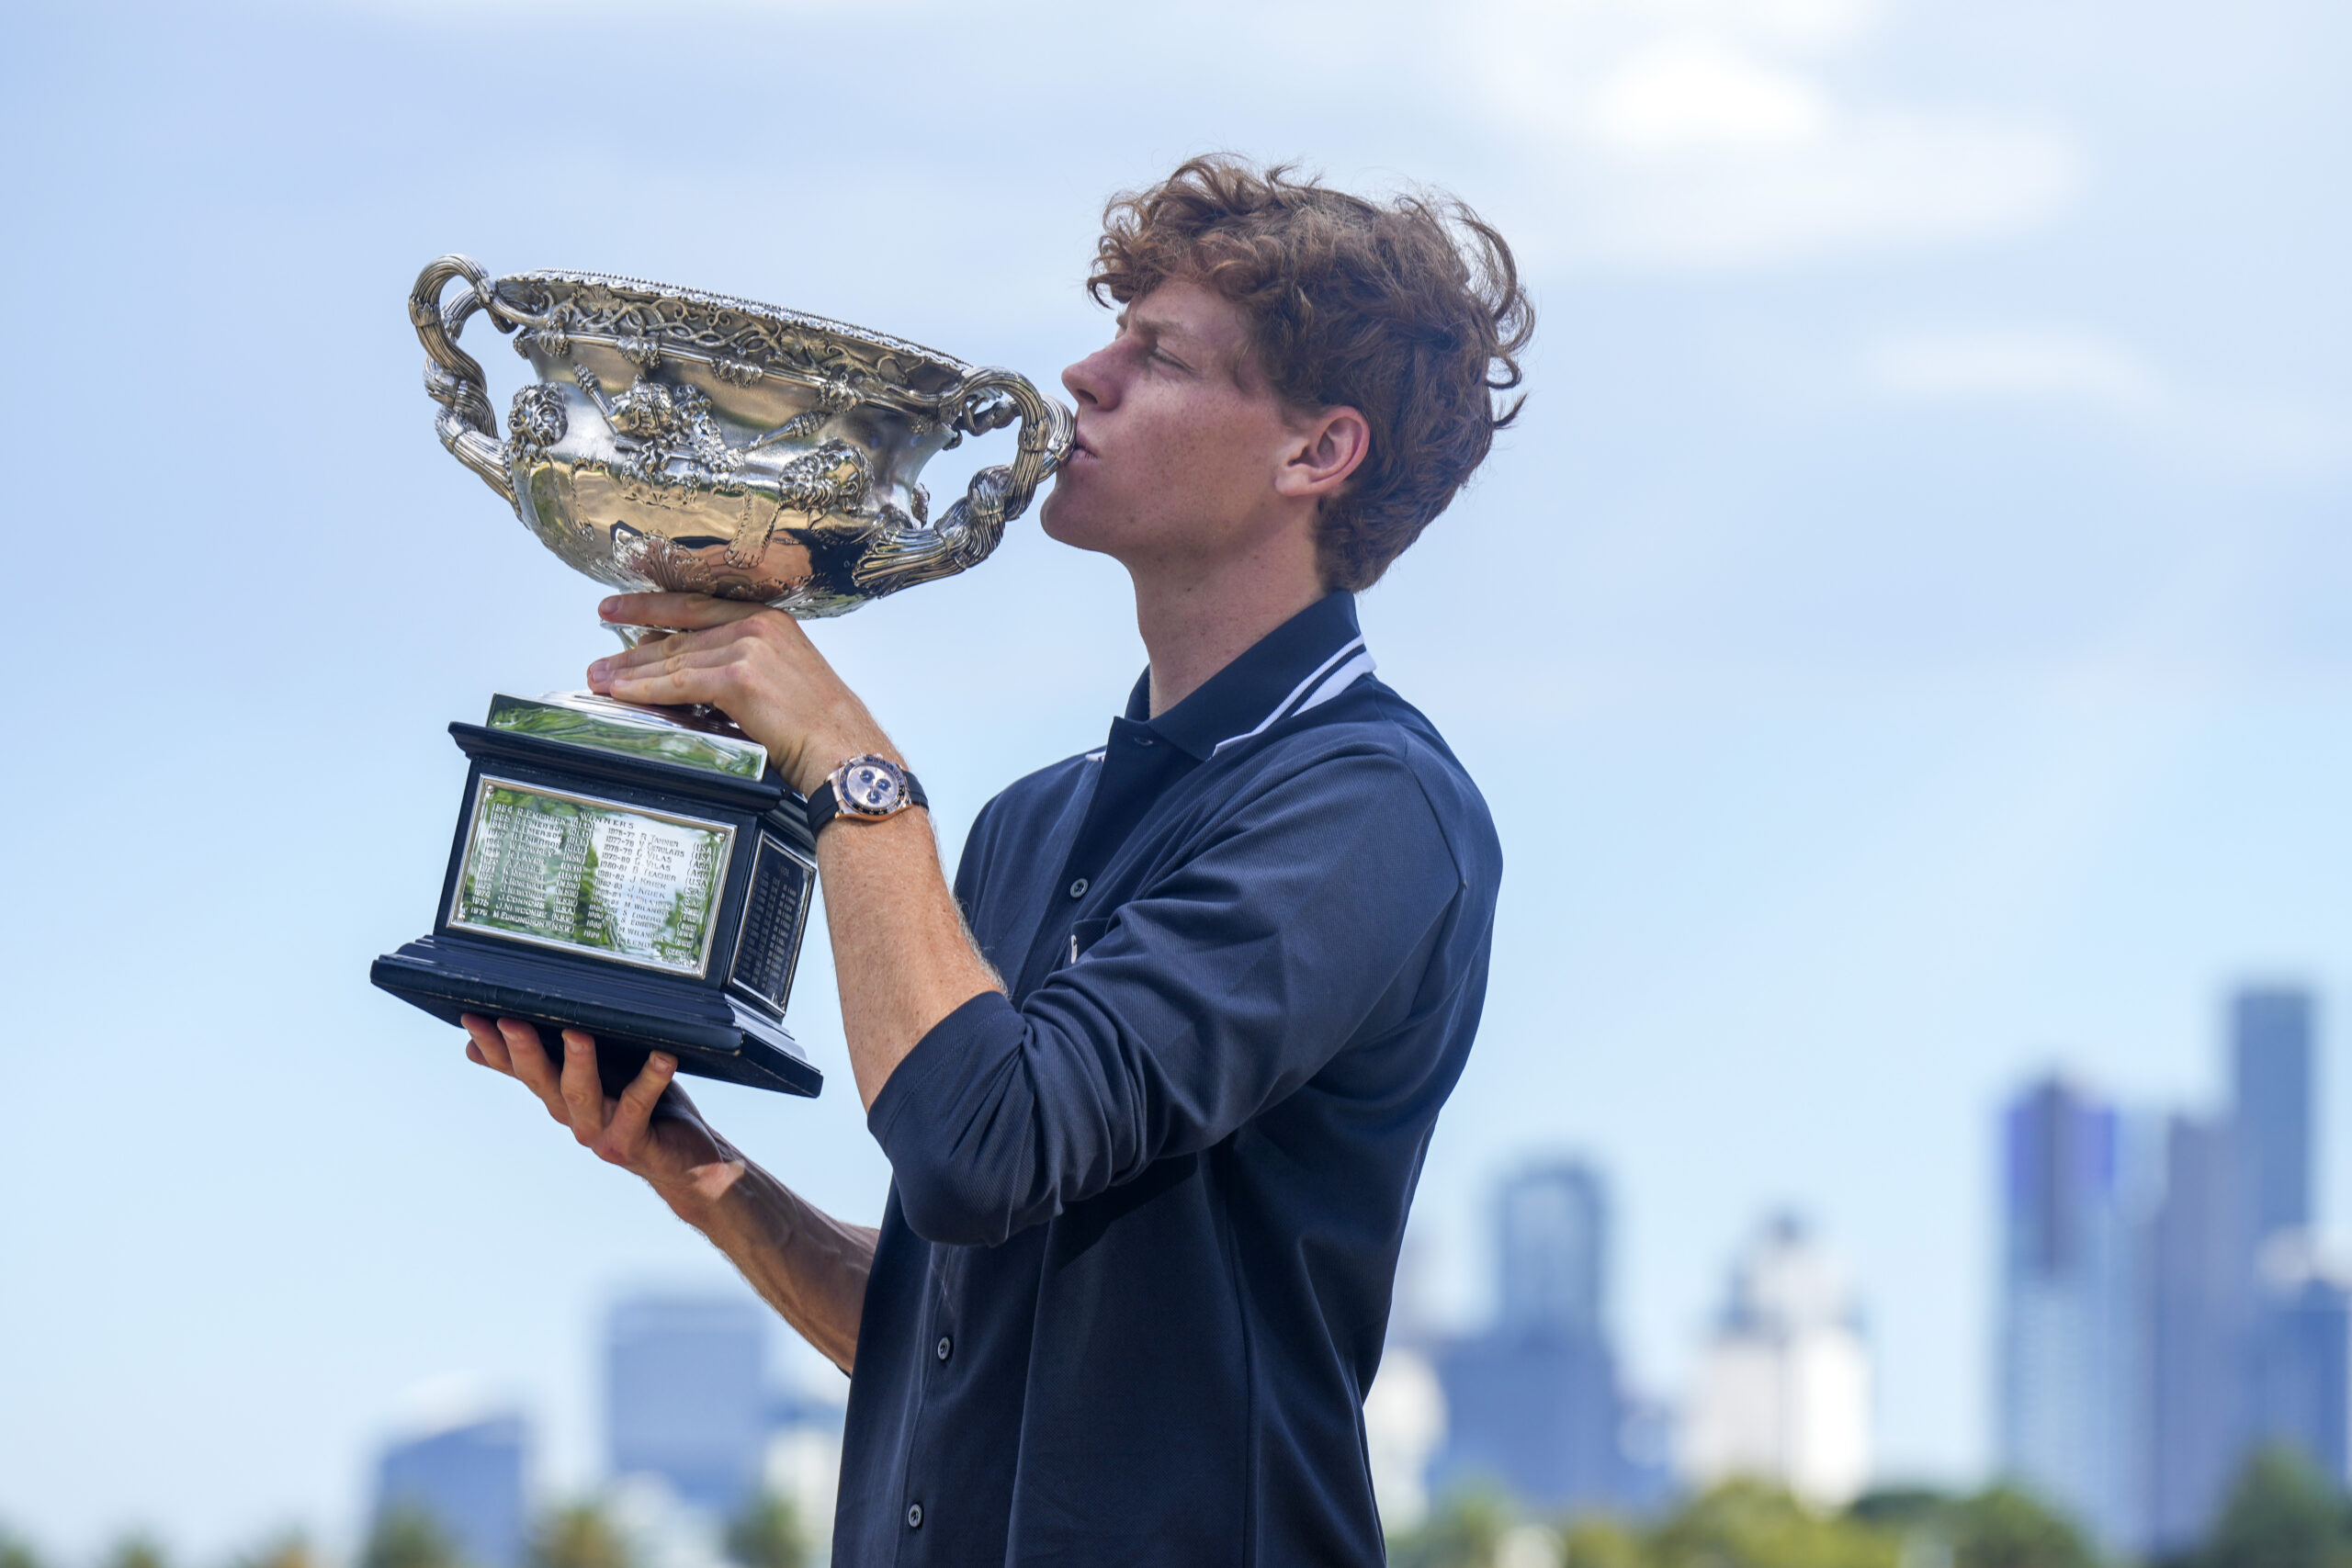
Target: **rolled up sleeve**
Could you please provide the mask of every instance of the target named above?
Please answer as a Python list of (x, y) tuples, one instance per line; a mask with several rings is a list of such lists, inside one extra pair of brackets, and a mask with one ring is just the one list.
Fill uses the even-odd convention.
[(1370, 750), (1325, 758), (1266, 787), (1224, 819), (1208, 843), (1117, 908), (1096, 944), (1016, 1003), (994, 991), (969, 1000), (932, 1029), (892, 1074), (869, 1111), (869, 1126), (891, 1162), (902, 1211), (915, 1234), (941, 1245), (991, 1245), (1137, 1176), (1157, 1159), (1208, 1148), (1306, 1081), (1397, 998), (1417, 990), (1434, 932), (1464, 897), (1464, 878), (1429, 797), (1403, 759)]

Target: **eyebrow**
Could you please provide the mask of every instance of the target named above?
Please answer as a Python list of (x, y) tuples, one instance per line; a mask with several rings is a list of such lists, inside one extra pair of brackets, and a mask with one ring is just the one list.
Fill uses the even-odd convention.
[(1116, 321), (1121, 327), (1144, 332), (1156, 340), (1166, 339), (1178, 343), (1195, 344), (1200, 340), (1179, 322), (1158, 317), (1135, 318), (1130, 310), (1123, 310)]

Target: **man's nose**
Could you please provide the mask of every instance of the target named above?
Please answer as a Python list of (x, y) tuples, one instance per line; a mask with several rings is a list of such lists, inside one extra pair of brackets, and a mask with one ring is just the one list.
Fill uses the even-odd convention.
[(1108, 352), (1105, 348), (1066, 367), (1061, 377), (1063, 386), (1083, 407), (1108, 408), (1115, 403), (1115, 379), (1105, 362)]

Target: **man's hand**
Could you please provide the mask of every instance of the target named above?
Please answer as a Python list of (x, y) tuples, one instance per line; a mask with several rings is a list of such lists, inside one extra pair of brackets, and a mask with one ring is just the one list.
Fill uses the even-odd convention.
[(613, 624), (666, 628), (677, 632), (593, 663), (587, 671), (591, 690), (625, 701), (651, 704), (705, 704), (718, 708), (769, 751), (771, 761), (793, 789), (807, 795), (845, 758), (869, 751), (896, 757), (880, 728), (791, 617), (754, 604), (674, 592), (622, 594), (605, 600), (599, 612)]
[(678, 1065), (668, 1054), (655, 1053), (620, 1097), (603, 1093), (593, 1039), (582, 1031), (564, 1031), (561, 1067), (550, 1063), (535, 1027), (514, 1019), (492, 1020), (466, 1014), (469, 1059), (523, 1081), (582, 1145), (647, 1179), (681, 1217), (703, 1231), (782, 1316), (846, 1372), (853, 1368), (865, 1293), (878, 1237), (874, 1229), (843, 1224), (815, 1209), (751, 1163), (714, 1132), (672, 1079)]
[[(769, 750), (770, 760), (792, 788), (808, 796), (845, 758), (871, 751), (901, 762), (878, 725), (790, 617), (760, 606), (686, 592), (615, 595), (599, 607), (608, 622), (677, 630), (593, 664), (587, 673), (594, 691), (628, 702), (716, 705)], [(816, 847), (852, 1063), (862, 1100), (869, 1109), (896, 1066), (932, 1028), (968, 998), (1003, 984), (972, 944), (943, 874), (927, 812), (912, 809), (883, 821), (836, 826), (820, 834)]]
[(582, 1031), (564, 1030), (561, 1067), (550, 1063), (537, 1029), (525, 1021), (467, 1014), (461, 1021), (469, 1037), (466, 1055), (472, 1061), (520, 1080), (537, 1096), (550, 1115), (600, 1157), (646, 1179), (681, 1217), (698, 1224), (745, 1170), (743, 1158), (711, 1129), (682, 1089), (673, 1088), (676, 1058), (656, 1052), (618, 1098), (605, 1095), (599, 1077), (594, 1039)]

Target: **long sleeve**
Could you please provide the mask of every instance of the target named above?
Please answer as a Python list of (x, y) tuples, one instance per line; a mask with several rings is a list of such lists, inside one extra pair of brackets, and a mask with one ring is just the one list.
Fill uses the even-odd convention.
[(895, 1071), (872, 1107), (868, 1123), (891, 1162), (903, 1213), (915, 1234), (944, 1245), (992, 1245), (1134, 1177), (1159, 1158), (1207, 1148), (1308, 1080), (1351, 1039), (1404, 1020), (1414, 1006), (1441, 927), (1462, 901), (1465, 880), (1430, 797), (1411, 765), (1392, 750), (1363, 746), (1326, 755), (1268, 785), (1220, 823), (1216, 838), (1118, 906), (1098, 940), (1016, 1004), (997, 992), (976, 998), (933, 1029)]

